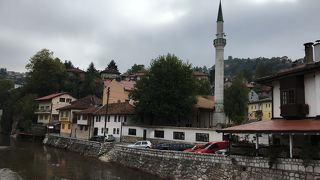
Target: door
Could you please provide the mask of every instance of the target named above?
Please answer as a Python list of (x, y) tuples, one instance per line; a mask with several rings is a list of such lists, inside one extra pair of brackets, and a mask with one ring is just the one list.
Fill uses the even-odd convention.
[(93, 136), (97, 136), (98, 134), (98, 128), (94, 128)]
[(143, 140), (146, 140), (146, 136), (147, 130), (145, 128), (143, 131)]

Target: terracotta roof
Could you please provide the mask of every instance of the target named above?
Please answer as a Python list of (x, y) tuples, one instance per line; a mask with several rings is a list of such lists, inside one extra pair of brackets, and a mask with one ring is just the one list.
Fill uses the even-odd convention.
[(205, 73), (197, 71), (193, 71), (193, 76), (209, 76)]
[(217, 130), (217, 132), (232, 133), (304, 133), (311, 132), (309, 133), (315, 132), (319, 133), (320, 131), (320, 120), (314, 119), (293, 120), (277, 119), (273, 119), (275, 120), (261, 121), (231, 127), (222, 129), (221, 130)]
[(113, 103), (108, 105), (108, 113), (107, 110), (107, 105), (105, 105), (96, 112), (95, 113), (96, 115), (119, 114), (133, 114), (134, 112), (134, 106), (130, 104), (128, 103), (130, 102), (122, 102), (120, 103)]
[(93, 114), (102, 108), (104, 106), (100, 106), (98, 107), (91, 107), (81, 111), (75, 113), (78, 114)]
[(102, 100), (99, 98), (93, 95), (89, 95), (85, 97), (75, 101), (71, 102), (71, 105), (65, 106), (61, 108), (58, 108), (58, 110), (67, 110), (74, 109), (81, 110), (86, 109), (90, 107), (100, 105), (102, 104)]
[(126, 90), (128, 91), (133, 90), (134, 87), (136, 83), (133, 81), (121, 81), (119, 82), (122, 87)]
[(78, 68), (71, 68), (66, 70), (67, 72), (78, 73), (82, 73), (86, 72)]
[(56, 97), (66, 94), (69, 94), (65, 92), (61, 92), (63, 93), (56, 93), (52, 94), (42, 97), (35, 99), (37, 101), (50, 100)]
[(207, 96), (209, 97), (203, 96), (199, 96), (195, 97), (197, 98), (196, 108), (207, 109), (212, 109), (213, 111), (214, 107), (214, 100), (213, 96)]

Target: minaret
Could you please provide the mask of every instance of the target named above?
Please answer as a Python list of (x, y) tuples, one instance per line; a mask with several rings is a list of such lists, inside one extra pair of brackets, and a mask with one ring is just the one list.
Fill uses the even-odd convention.
[(215, 86), (214, 90), (215, 108), (213, 116), (213, 125), (221, 124), (225, 124), (226, 122), (226, 117), (224, 111), (224, 103), (223, 105), (224, 99), (224, 48), (226, 44), (225, 34), (224, 33), (223, 26), (224, 20), (223, 22), (223, 17), (221, 4), (221, 0), (220, 1), (218, 14), (217, 21), (217, 31), (216, 38), (213, 43), (215, 48), (215, 56), (216, 54), (215, 61)]

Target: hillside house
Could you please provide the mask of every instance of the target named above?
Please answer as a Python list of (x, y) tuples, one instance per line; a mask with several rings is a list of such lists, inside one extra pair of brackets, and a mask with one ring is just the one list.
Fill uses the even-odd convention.
[(72, 101), (77, 100), (66, 92), (61, 92), (63, 93), (56, 93), (35, 99), (36, 100), (38, 104), (38, 108), (34, 112), (37, 116), (37, 123), (42, 124), (58, 124), (59, 122), (59, 113), (58, 109), (65, 106), (70, 105)]

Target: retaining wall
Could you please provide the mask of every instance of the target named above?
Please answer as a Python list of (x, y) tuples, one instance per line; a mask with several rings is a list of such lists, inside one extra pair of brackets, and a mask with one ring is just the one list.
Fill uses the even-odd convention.
[(97, 157), (109, 151), (113, 148), (113, 143), (101, 143), (92, 141), (75, 139), (76, 138), (65, 137), (54, 135), (47, 135), (43, 141), (43, 144), (54, 147), (62, 149), (65, 149), (70, 151), (79, 153), (83, 155)]
[(110, 160), (131, 168), (136, 168), (141, 170), (164, 178), (175, 179), (222, 179), (247, 180), (245, 179), (274, 180), (286, 179), (290, 180), (307, 179), (313, 180), (316, 179), (320, 180), (320, 161), (313, 161), (309, 167), (303, 167), (302, 160), (294, 159), (278, 159), (278, 163), (271, 168), (269, 168), (268, 159), (260, 157), (228, 156), (209, 154), (205, 154), (189, 153), (173, 151), (164, 151), (149, 149), (138, 149), (121, 146), (116, 145), (109, 153), (105, 154), (103, 158)]

